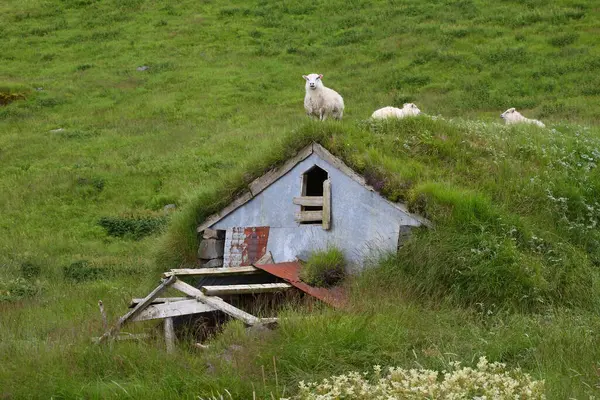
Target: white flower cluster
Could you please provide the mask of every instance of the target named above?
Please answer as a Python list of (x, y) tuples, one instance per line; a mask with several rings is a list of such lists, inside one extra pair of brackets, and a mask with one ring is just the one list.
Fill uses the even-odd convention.
[(345, 399), (354, 400), (379, 399), (383, 400), (426, 399), (474, 399), (478, 400), (491, 399), (544, 399), (544, 381), (536, 381), (519, 369), (507, 371), (504, 363), (489, 363), (485, 357), (481, 357), (476, 368), (466, 367), (461, 368), (459, 362), (450, 363), (450, 371), (439, 372), (425, 369), (406, 369), (389, 367), (387, 375), (382, 376), (380, 366), (375, 366), (372, 379), (365, 373), (354, 372), (325, 379), (320, 383), (299, 383), (299, 393), (295, 398), (299, 400), (330, 400)]

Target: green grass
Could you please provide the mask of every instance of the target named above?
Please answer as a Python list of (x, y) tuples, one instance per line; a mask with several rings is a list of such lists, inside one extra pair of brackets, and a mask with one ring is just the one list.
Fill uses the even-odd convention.
[(341, 283), (345, 275), (345, 268), (347, 264), (343, 253), (340, 249), (333, 247), (312, 252), (309, 256), (307, 261), (303, 265), (300, 275), (301, 280), (310, 285), (320, 287), (325, 287), (334, 286)]
[[(344, 1), (322, 2), (212, 1), (10, 0), (0, 3), (0, 105), (0, 138), (0, 398), (191, 398), (228, 388), (238, 398), (292, 390), (298, 379), (314, 380), (349, 369), (364, 369), (375, 363), (442, 368), (451, 357), (468, 362), (480, 354), (521, 367), (547, 382), (549, 398), (582, 398), (599, 390), (597, 328), (599, 241), (598, 171), (599, 55), (600, 10), (593, 0), (519, 1)], [(417, 232), (399, 253), (357, 281), (353, 312), (291, 312), (279, 331), (258, 341), (243, 336), (238, 325), (229, 326), (208, 355), (195, 353), (183, 342), (177, 355), (168, 358), (159, 338), (149, 344), (119, 344), (110, 349), (91, 346), (89, 338), (103, 331), (96, 301), (102, 299), (111, 319), (123, 314), (130, 298), (144, 295), (157, 283), (158, 271), (193, 261), (196, 222), (228, 203), (240, 187), (312, 140), (318, 140), (362, 174), (388, 198), (406, 203), (435, 222), (435, 229)], [(304, 73), (324, 73), (324, 83), (342, 93), (347, 107), (343, 123), (307, 124), (302, 106)], [(378, 125), (364, 120), (378, 107), (414, 102), (426, 113), (447, 119), (422, 118)], [(511, 106), (545, 122), (549, 129), (499, 126), (499, 114)], [(206, 367), (222, 348), (238, 342), (245, 346), (235, 363)], [(84, 279), (69, 279), (74, 262)], [(176, 203), (178, 210), (168, 215), (161, 208)], [(169, 233), (161, 235), (162, 220), (169, 219)], [(279, 372), (275, 385), (273, 356)], [(124, 234), (111, 235), (106, 225)]]

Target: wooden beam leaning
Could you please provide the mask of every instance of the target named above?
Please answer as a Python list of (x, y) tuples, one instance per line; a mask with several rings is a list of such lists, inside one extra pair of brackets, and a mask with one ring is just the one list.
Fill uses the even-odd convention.
[(295, 220), (298, 222), (315, 222), (322, 221), (323, 217), (323, 211), (300, 211), (295, 214)]
[(200, 276), (204, 275), (209, 276), (230, 275), (237, 274), (250, 274), (261, 273), (262, 271), (254, 267), (250, 266), (243, 266), (241, 267), (231, 267), (209, 268), (187, 269), (171, 269), (170, 271), (163, 273), (163, 277), (178, 276)]
[(176, 279), (172, 286), (176, 289), (186, 294), (194, 297), (199, 301), (242, 321), (247, 325), (253, 326), (260, 323), (260, 319), (227, 303), (220, 298), (215, 296), (207, 296), (200, 290), (180, 280)]
[(319, 206), (319, 207), (323, 206), (324, 197), (322, 196), (303, 196), (301, 197), (294, 197), (293, 199), (293, 203), (297, 205), (306, 206)]
[(248, 284), (226, 285), (220, 285), (202, 286), (201, 290), (207, 295), (226, 295), (241, 294), (264, 293), (280, 291), (286, 290), (292, 287), (292, 285), (285, 283), (267, 283), (265, 284)]
[(329, 230), (331, 226), (331, 182), (329, 178), (323, 182), (323, 200), (322, 223), (322, 228), (325, 230)]
[(121, 317), (113, 327), (102, 335), (99, 339), (100, 344), (108, 338), (117, 335), (123, 325), (128, 322), (128, 320), (134, 317), (138, 314), (149, 305), (156, 297), (170, 286), (177, 281), (177, 277), (172, 276), (168, 278), (163, 280), (162, 283), (149, 294), (147, 296), (125, 315)]
[[(166, 298), (156, 298), (152, 300), (151, 305), (163, 303), (181, 301), (191, 299), (188, 297), (170, 297)], [(133, 308), (134, 307), (140, 302), (144, 299), (142, 298), (132, 298), (131, 302), (130, 303), (129, 308)]]
[(136, 321), (140, 321), (156, 319), (171, 318), (179, 316), (212, 312), (216, 310), (216, 309), (193, 298), (181, 301), (170, 303), (154, 304), (150, 305), (131, 320)]

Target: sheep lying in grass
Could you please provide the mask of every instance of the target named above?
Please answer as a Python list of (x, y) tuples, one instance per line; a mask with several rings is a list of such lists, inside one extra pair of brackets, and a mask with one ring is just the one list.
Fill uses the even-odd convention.
[(304, 105), (307, 115), (317, 117), (322, 121), (330, 116), (338, 120), (342, 119), (344, 107), (344, 102), (342, 97), (335, 91), (324, 86), (322, 82), (323, 75), (319, 74), (302, 75), (306, 82), (305, 86), (306, 92), (304, 101)]
[(542, 122), (534, 119), (530, 119), (525, 117), (521, 114), (514, 108), (510, 108), (499, 116), (504, 120), (507, 125), (512, 124), (517, 124), (522, 123), (533, 124), (543, 128), (546, 126)]
[(377, 110), (371, 115), (371, 118), (377, 119), (394, 118), (403, 118), (409, 116), (415, 116), (420, 114), (421, 112), (415, 104), (411, 103), (405, 103), (402, 109), (388, 106)]

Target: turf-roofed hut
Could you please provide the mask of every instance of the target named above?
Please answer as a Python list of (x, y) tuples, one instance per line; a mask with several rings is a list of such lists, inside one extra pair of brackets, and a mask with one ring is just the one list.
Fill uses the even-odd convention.
[(348, 261), (350, 269), (360, 269), (370, 257), (396, 251), (410, 233), (411, 228), (429, 224), (426, 220), (409, 212), (403, 204), (391, 202), (382, 196), (359, 175), (318, 143), (311, 143), (281, 165), (251, 182), (244, 193), (219, 212), (205, 219), (197, 228), (199, 240), (198, 259), (201, 267), (236, 267), (250, 265), (265, 257), (276, 263), (288, 262), (305, 259), (311, 252), (333, 246), (341, 250)]

